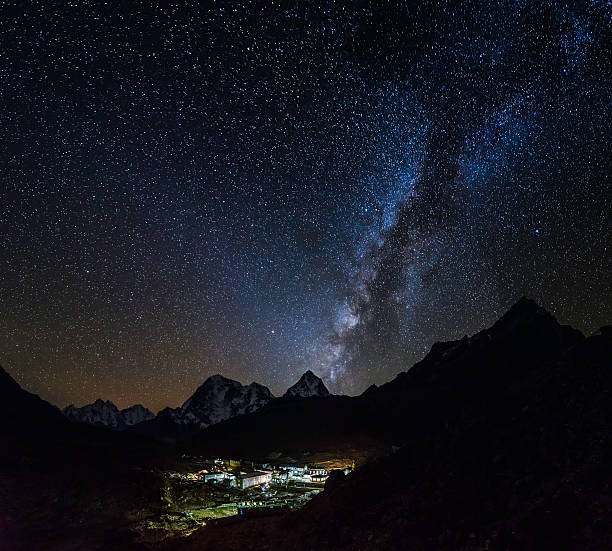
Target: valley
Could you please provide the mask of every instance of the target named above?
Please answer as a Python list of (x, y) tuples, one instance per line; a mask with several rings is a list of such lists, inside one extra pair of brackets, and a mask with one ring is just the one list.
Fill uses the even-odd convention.
[(350, 460), (328, 460), (321, 463), (297, 464), (291, 457), (281, 462), (258, 463), (253, 461), (230, 459), (212, 459), (183, 457), (173, 470), (162, 472), (160, 476), (162, 508), (158, 518), (143, 520), (132, 528), (139, 535), (138, 540), (151, 543), (168, 538), (183, 537), (208, 524), (226, 525), (250, 518), (281, 515), (291, 510), (297, 510), (322, 491), (329, 474), (329, 466), (348, 474), (354, 469), (354, 462)]

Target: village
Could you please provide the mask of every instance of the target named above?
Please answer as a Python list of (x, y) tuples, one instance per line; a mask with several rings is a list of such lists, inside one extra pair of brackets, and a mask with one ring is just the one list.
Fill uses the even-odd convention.
[[(270, 463), (257, 463), (250, 461), (217, 458), (215, 459), (201, 459), (202, 469), (193, 472), (181, 473), (170, 473), (170, 477), (178, 477), (186, 480), (199, 481), (206, 483), (219, 484), (227, 487), (236, 488), (244, 490), (253, 487), (271, 483), (276, 484), (287, 484), (291, 483), (309, 485), (318, 488), (323, 486), (329, 474), (327, 469), (317, 466), (286, 464), (275, 465)], [(344, 466), (345, 475), (352, 470), (352, 466)]]
[(163, 472), (165, 482), (162, 494), (166, 512), (164, 516), (166, 528), (173, 531), (180, 526), (189, 531), (206, 524), (223, 524), (240, 521), (241, 519), (281, 514), (300, 507), (322, 490), (331, 470), (342, 470), (346, 475), (354, 469), (354, 463), (350, 460), (330, 461), (308, 465), (295, 462), (264, 463), (247, 460), (183, 456), (180, 466), (175, 470)]

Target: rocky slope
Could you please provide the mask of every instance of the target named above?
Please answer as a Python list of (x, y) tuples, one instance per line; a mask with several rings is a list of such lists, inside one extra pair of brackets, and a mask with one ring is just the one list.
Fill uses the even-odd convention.
[(61, 414), (60, 410), (43, 400), (38, 396), (22, 389), (18, 383), (0, 366), (0, 433), (6, 445), (6, 438), (19, 437), (25, 432), (47, 432), (50, 427), (62, 429), (67, 423)]
[(287, 397), (325, 397), (331, 395), (321, 379), (314, 374), (310, 369), (306, 373), (304, 373), (297, 383), (290, 387), (286, 392), (284, 396)]
[(200, 427), (206, 427), (236, 416), (254, 412), (269, 402), (273, 397), (268, 388), (257, 383), (252, 383), (248, 385), (243, 385), (238, 382), (219, 375), (215, 375), (208, 378), (184, 404), (180, 409), (180, 414), (179, 418), (181, 422), (199, 424)]
[(225, 420), (256, 411), (270, 402), (274, 397), (267, 387), (256, 383), (243, 385), (237, 381), (226, 378), (220, 375), (215, 375), (208, 378), (182, 406), (177, 408), (166, 408), (158, 413), (157, 418), (134, 427), (136, 431), (163, 440), (173, 441), (190, 435), (200, 430)]
[(99, 399), (92, 403), (79, 408), (73, 405), (66, 407), (63, 411), (64, 415), (72, 421), (120, 430), (123, 430), (139, 423), (153, 419), (155, 416), (151, 411), (139, 404), (120, 410), (112, 403), (112, 402)]

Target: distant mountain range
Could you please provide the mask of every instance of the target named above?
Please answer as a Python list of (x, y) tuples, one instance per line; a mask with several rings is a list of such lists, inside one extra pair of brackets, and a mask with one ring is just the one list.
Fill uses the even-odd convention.
[(98, 399), (93, 403), (79, 408), (73, 405), (68, 406), (63, 411), (64, 415), (72, 421), (90, 424), (95, 426), (99, 426), (122, 430), (135, 425), (141, 422), (153, 419), (155, 416), (151, 411), (139, 404), (120, 410), (111, 402)]
[[(100, 399), (83, 407), (69, 406), (62, 411), (66, 419), (77, 422), (124, 431), (128, 430), (166, 441), (176, 441), (208, 429), (198, 440), (223, 448), (232, 441), (232, 453), (236, 445), (255, 454), (276, 446), (274, 434), (284, 433), (285, 444), (292, 448), (326, 445), (333, 447), (356, 440), (378, 447), (383, 441), (394, 445), (408, 440), (406, 416), (419, 407), (430, 410), (431, 418), (437, 418), (448, 405), (442, 398), (449, 393), (454, 396), (462, 387), (468, 395), (495, 381), (502, 384), (527, 372), (540, 362), (561, 356), (585, 339), (578, 330), (561, 325), (545, 310), (524, 297), (490, 328), (460, 340), (434, 344), (423, 360), (380, 387), (373, 385), (359, 397), (332, 396), (319, 377), (309, 370), (279, 398), (275, 398), (268, 388), (257, 383), (246, 385), (220, 375), (210, 376), (181, 407), (163, 409), (156, 415), (139, 404), (120, 410), (111, 402)], [(28, 407), (8, 407), (7, 417), (18, 419), (39, 411), (49, 412), (43, 417), (57, 420), (60, 410), (20, 388), (5, 371), (0, 371), (0, 399), (5, 393), (4, 406), (22, 398)], [(325, 398), (325, 403), (302, 401), (306, 398)], [(423, 403), (426, 393), (435, 393), (429, 404)], [(395, 400), (397, 393), (408, 394), (410, 399)]]
[[(234, 417), (254, 412), (275, 399), (268, 388), (255, 382), (245, 385), (217, 374), (209, 377), (181, 407), (164, 409), (156, 416), (149, 410), (141, 405), (135, 405), (120, 411), (112, 402), (99, 399), (92, 403), (79, 408), (71, 404), (63, 410), (64, 415), (72, 421), (119, 430), (135, 428), (139, 423), (152, 422), (148, 426), (136, 429), (152, 435), (180, 432), (184, 433), (205, 428)], [(326, 397), (331, 395), (321, 379), (309, 370), (285, 393), (285, 397), (301, 398), (318, 397)]]

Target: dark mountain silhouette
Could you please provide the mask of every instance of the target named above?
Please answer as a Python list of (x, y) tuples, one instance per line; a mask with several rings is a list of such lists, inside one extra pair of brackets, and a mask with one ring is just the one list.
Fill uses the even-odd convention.
[[(358, 444), (348, 414), (343, 419), (349, 435), (343, 439), (340, 422), (332, 417), (338, 411), (353, 411), (368, 433), (380, 427), (384, 434), (380, 441), (401, 441), (404, 445), (398, 452), (379, 457), (346, 477), (334, 477), (334, 483), (299, 511), (266, 522), (246, 521), (236, 527), (201, 530), (175, 548), (183, 550), (238, 549), (320, 550), (353, 549), (372, 551), (381, 549), (462, 550), (610, 550), (612, 543), (612, 430), (612, 331), (608, 326), (589, 338), (561, 324), (530, 300), (522, 299), (490, 329), (454, 342), (436, 344), (423, 361), (380, 388), (371, 388), (360, 397), (325, 401), (316, 405), (326, 411), (313, 419), (316, 424), (329, 415), (330, 424), (319, 424), (322, 448), (335, 439), (342, 444)], [(291, 415), (294, 422), (300, 416), (286, 403), (286, 410), (269, 406), (254, 415), (228, 422), (227, 428), (240, 429), (242, 423), (255, 430), (254, 418), (271, 423), (278, 417)], [(211, 442), (219, 442), (223, 424), (206, 431)], [(284, 446), (278, 440), (258, 447), (248, 438), (245, 443), (263, 453), (269, 446)], [(301, 429), (312, 436), (305, 419)], [(368, 414), (376, 419), (367, 424)]]
[(5, 450), (10, 449), (9, 443), (21, 439), (24, 431), (35, 437), (41, 438), (51, 430), (61, 430), (68, 424), (58, 408), (53, 406), (36, 395), (22, 389), (18, 383), (0, 366), (0, 434), (3, 440)]
[(127, 518), (160, 508), (159, 481), (151, 469), (151, 462), (155, 461), (156, 466), (164, 465), (170, 455), (169, 450), (136, 435), (69, 421), (58, 408), (22, 389), (8, 373), (0, 367), (0, 549), (10, 551), (57, 551), (69, 548), (80, 549), (136, 549)]

